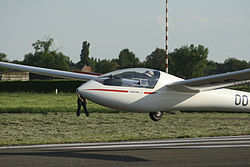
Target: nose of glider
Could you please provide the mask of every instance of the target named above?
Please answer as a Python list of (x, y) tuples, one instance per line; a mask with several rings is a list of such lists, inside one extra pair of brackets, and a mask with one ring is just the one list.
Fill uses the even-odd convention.
[(94, 86), (96, 85), (92, 85), (96, 82), (94, 81), (87, 81), (87, 82), (83, 84), (76, 89), (76, 93), (80, 94), (86, 97), (91, 92), (88, 90)]
[(76, 93), (81, 94), (85, 94), (86, 93), (85, 89), (86, 90), (85, 84), (82, 85), (76, 89)]
[(76, 90), (77, 95), (78, 94), (80, 93), (80, 89), (78, 87)]
[(96, 81), (92, 80), (91, 80), (81, 85), (81, 86), (76, 89), (76, 93), (81, 94), (82, 96), (87, 98), (88, 99), (93, 101), (95, 99), (100, 96), (101, 96), (103, 95), (99, 95), (101, 94), (95, 91), (92, 90), (97, 90), (102, 88), (102, 84)]

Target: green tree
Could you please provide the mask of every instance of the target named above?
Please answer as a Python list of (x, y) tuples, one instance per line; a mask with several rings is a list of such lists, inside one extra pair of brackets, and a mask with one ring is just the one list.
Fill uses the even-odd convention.
[(29, 65), (41, 67), (49, 68), (53, 69), (64, 70), (68, 71), (69, 69), (70, 62), (70, 58), (66, 56), (62, 53), (55, 50), (50, 50), (50, 46), (51, 47), (53, 43), (53, 39), (51, 38), (43, 42), (39, 40), (31, 45), (34, 47), (35, 53), (29, 53), (25, 55), (23, 62), (24, 64)]
[(89, 53), (90, 43), (89, 43), (86, 41), (85, 40), (82, 44), (82, 47), (80, 57), (80, 63), (78, 63), (82, 66), (86, 65), (89, 66), (90, 66), (90, 62)]
[(92, 71), (96, 71), (96, 64), (97, 60), (92, 57), (90, 58), (89, 59), (89, 64), (92, 70)]
[(175, 49), (174, 52), (170, 53), (169, 56), (169, 69), (170, 73), (186, 79), (191, 78), (193, 78), (203, 76), (206, 74), (207, 60), (208, 53), (208, 49), (201, 45), (195, 46), (192, 44), (189, 46), (183, 46), (179, 49)]
[(158, 70), (165, 71), (165, 63), (166, 59), (165, 61), (166, 54), (165, 50), (157, 48), (151, 53), (151, 54), (147, 56), (145, 62), (145, 66), (148, 68), (150, 68)]
[(205, 71), (207, 72), (205, 72), (207, 76), (208, 75), (213, 75), (218, 73), (218, 68), (219, 64), (211, 60), (212, 61), (207, 61), (207, 67)]
[(35, 51), (36, 52), (40, 52), (49, 53), (50, 50), (49, 50), (53, 43), (53, 38), (49, 38), (49, 39), (42, 41), (39, 40), (31, 45), (34, 47)]
[[(0, 61), (7, 61), (7, 55), (4, 53), (0, 53)], [(7, 70), (7, 68), (0, 67), (0, 72), (3, 72)]]
[(116, 70), (118, 66), (117, 62), (114, 60), (110, 60), (112, 61), (108, 60), (104, 59), (105, 60), (98, 60), (96, 63), (96, 72), (99, 73), (106, 73)]
[(137, 67), (140, 63), (139, 59), (137, 58), (133, 52), (128, 49), (124, 49), (120, 52), (119, 57), (117, 61), (120, 69), (126, 68)]
[(0, 53), (0, 61), (7, 61), (7, 55), (4, 53)]
[(241, 70), (248, 68), (249, 68), (249, 67), (248, 63), (244, 60), (242, 60), (242, 61), (235, 58), (229, 58), (225, 60), (223, 65), (224, 65), (225, 72), (230, 72), (234, 71)]

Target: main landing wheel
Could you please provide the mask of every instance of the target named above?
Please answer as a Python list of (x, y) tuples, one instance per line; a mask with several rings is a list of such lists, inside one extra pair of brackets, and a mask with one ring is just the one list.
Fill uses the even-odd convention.
[(159, 111), (160, 112), (150, 112), (149, 114), (150, 118), (154, 121), (158, 121), (162, 118), (163, 114), (163, 113)]

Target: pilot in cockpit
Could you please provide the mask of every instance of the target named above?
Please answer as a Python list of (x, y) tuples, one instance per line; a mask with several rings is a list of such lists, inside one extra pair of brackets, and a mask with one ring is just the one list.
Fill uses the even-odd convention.
[(154, 74), (154, 72), (152, 71), (147, 71), (146, 70), (145, 75), (151, 78), (153, 78)]

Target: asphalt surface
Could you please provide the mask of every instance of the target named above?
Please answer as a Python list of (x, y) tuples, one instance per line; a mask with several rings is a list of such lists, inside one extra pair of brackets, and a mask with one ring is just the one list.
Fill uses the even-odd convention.
[(235, 137), (219, 137), (205, 138), (185, 139), (165, 140), (143, 141), (125, 142), (103, 143), (91, 143), (73, 144), (51, 145), (18, 146), (10, 147), (0, 147), (0, 167), (13, 166), (24, 167), (37, 166), (59, 167), (66, 166), (84, 166), (93, 167), (97, 166), (106, 167), (139, 166), (148, 166), (153, 167), (157, 166), (162, 167), (166, 166), (169, 167), (174, 166), (178, 167), (185, 166), (191, 167), (198, 166), (212, 166), (219, 167), (224, 166), (228, 167), (232, 166), (239, 167), (243, 166), (250, 167), (250, 136), (237, 136)]

